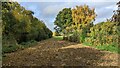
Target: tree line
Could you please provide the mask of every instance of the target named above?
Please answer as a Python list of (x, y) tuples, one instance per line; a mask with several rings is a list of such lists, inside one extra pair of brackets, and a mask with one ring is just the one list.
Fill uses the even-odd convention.
[(18, 49), (22, 49), (26, 47), (32, 46), (34, 44), (38, 41), (39, 41), (53, 37), (52, 36), (52, 31), (48, 29), (44, 23), (44, 22), (33, 16), (34, 14), (34, 12), (29, 10), (27, 10), (17, 2), (2, 2), (2, 11), (1, 9), (2, 15), (2, 50), (3, 54), (6, 53), (12, 52), (18, 50)]
[(16, 2), (2, 2), (2, 37), (3, 35), (2, 39), (4, 40), (5, 39), (13, 39), (17, 41), (17, 43), (28, 42), (26, 41), (34, 40), (38, 41), (43, 40), (49, 38), (53, 37), (52, 36), (52, 31), (48, 29), (44, 23), (44, 22), (33, 16), (34, 14), (34, 12), (29, 10), (27, 10), (22, 6), (18, 3)]

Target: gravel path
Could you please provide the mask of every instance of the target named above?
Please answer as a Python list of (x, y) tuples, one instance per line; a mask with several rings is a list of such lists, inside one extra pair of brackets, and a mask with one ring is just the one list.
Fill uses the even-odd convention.
[(118, 60), (120, 60), (118, 57), (120, 57), (120, 55), (118, 54), (105, 51), (97, 50), (97, 49), (86, 46), (81, 45), (83, 44), (72, 43), (74, 42), (63, 41), (59, 41), (52, 38), (51, 39), (45, 40), (38, 43), (39, 44), (33, 47), (27, 48), (23, 50), (15, 52), (8, 54), (6, 54), (6, 58), (3, 61), (3, 66), (42, 66), (42, 65), (46, 66), (50, 65), (48, 66), (89, 66), (87, 65), (92, 66), (119, 66), (120, 64), (118, 64)]

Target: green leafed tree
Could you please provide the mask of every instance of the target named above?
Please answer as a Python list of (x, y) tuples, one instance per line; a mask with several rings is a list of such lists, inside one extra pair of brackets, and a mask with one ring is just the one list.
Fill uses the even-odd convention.
[(56, 25), (54, 29), (55, 29), (57, 33), (60, 33), (64, 35), (67, 33), (66, 28), (70, 26), (71, 26), (72, 22), (72, 13), (71, 8), (64, 8), (63, 10), (59, 12), (55, 20), (54, 24)]

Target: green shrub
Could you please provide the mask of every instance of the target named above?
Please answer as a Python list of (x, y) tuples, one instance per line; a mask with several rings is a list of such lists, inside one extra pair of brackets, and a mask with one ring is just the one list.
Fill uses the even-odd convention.
[(88, 33), (88, 36), (85, 40), (85, 42), (88, 42), (96, 46), (100, 45), (104, 45), (117, 44), (114, 46), (117, 46), (119, 42), (118, 39), (119, 39), (119, 35), (118, 32), (119, 34), (118, 29), (119, 26), (117, 26), (117, 22), (103, 22), (98, 24), (97, 24), (93, 26), (90, 30), (90, 33)]
[(8, 45), (10, 46), (6, 45), (3, 45), (2, 50), (3, 55), (4, 53), (8, 53), (16, 51), (20, 48), (19, 47), (18, 45)]
[(68, 35), (68, 40), (72, 42), (80, 42), (80, 33), (76, 31), (74, 32), (73, 33), (73, 34), (69, 36)]
[(23, 42), (19, 44), (17, 44), (17, 43), (14, 38), (13, 40), (12, 38), (8, 36), (9, 37), (5, 36), (7, 37), (3, 38), (2, 43), (2, 53), (4, 54), (5, 53), (9, 53), (19, 50), (32, 46), (36, 45), (38, 43), (36, 41), (32, 40), (27, 42)]
[(4, 36), (3, 34), (2, 41), (2, 51), (3, 55), (5, 53), (13, 52), (17, 50), (18, 48), (19, 50), (19, 47), (17, 43), (17, 42), (12, 35)]
[(89, 36), (85, 38), (84, 44), (87, 45), (92, 46), (101, 50), (111, 51), (112, 52), (116, 52), (120, 53), (119, 38), (120, 36), (119, 31), (120, 33), (118, 22), (104, 22), (97, 24), (93, 26), (90, 30), (90, 33), (86, 34)]

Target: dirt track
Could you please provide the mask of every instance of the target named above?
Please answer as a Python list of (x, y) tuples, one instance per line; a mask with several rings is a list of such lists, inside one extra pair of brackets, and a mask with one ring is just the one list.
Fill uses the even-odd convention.
[(44, 65), (47, 66), (45, 65), (54, 66), (84, 66), (88, 65), (93, 66), (118, 66), (118, 60), (120, 60), (118, 57), (119, 56), (120, 58), (120, 55), (113, 53), (105, 51), (98, 50), (90, 47), (84, 46), (81, 44), (74, 43), (66, 41), (59, 41), (52, 38), (51, 39), (45, 40), (38, 43), (39, 44), (33, 47), (27, 48), (24, 50), (18, 51), (13, 53), (7, 54), (7, 56), (3, 61), (3, 66), (40, 66)]

